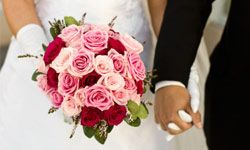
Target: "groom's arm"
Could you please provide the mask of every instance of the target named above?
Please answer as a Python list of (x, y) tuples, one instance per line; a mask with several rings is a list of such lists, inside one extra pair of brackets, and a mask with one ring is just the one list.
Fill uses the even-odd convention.
[[(156, 49), (155, 59), (154, 64), (154, 68), (156, 71), (158, 77), (152, 80), (153, 85), (162, 81), (178, 81), (186, 85), (188, 81), (190, 70), (196, 55), (203, 31), (205, 25), (208, 17), (211, 11), (211, 4), (213, 0), (168, 0), (167, 8), (166, 8), (162, 25), (160, 34), (158, 39), (158, 43)], [(154, 91), (154, 88), (151, 90)]]

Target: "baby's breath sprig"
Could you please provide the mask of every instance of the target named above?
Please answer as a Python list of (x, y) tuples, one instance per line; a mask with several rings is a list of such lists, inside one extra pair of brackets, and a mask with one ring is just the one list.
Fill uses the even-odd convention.
[(22, 55), (18, 55), (18, 58), (34, 58), (38, 59), (40, 57), (33, 55), (29, 54), (26, 54)]
[(80, 116), (74, 116), (76, 117), (72, 117), (73, 123), (74, 121), (74, 126), (71, 133), (69, 138), (72, 138), (74, 135), (77, 127), (78, 127), (80, 120)]
[(154, 73), (156, 73), (156, 69), (152, 70), (154, 71), (148, 71), (146, 74), (146, 78), (144, 80), (144, 85), (146, 88), (147, 84), (150, 88), (151, 87), (153, 86), (151, 82), (151, 80), (157, 77), (158, 76)]
[(80, 25), (84, 25), (85, 21), (85, 20), (87, 13), (85, 13), (82, 15), (82, 19), (80, 21)]
[(54, 113), (54, 112), (58, 110), (59, 109), (55, 107), (51, 107), (48, 112), (48, 114)]
[(51, 24), (50, 32), (53, 37), (54, 38), (61, 33), (61, 32), (66, 26), (64, 20), (60, 20), (54, 19), (54, 21), (53, 22), (49, 21), (50, 26)]
[(117, 18), (117, 16), (115, 16), (108, 25), (109, 26), (112, 28), (113, 27), (115, 23), (114, 22)]

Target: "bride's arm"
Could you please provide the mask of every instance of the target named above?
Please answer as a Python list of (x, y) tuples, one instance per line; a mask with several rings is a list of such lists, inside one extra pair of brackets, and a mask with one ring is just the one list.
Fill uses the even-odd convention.
[(26, 25), (31, 24), (35, 24), (40, 25), (40, 21), (38, 17), (37, 16), (35, 8), (34, 0), (3, 0), (3, 6), (4, 12), (8, 22), (10, 28), (13, 34), (16, 35), (19, 30)]
[(36, 10), (34, 0), (3, 0), (4, 11), (10, 28), (12, 32), (15, 36), (17, 41), (21, 48), (22, 49), (31, 54), (38, 53), (42, 50), (42, 44), (47, 44), (48, 42), (47, 38), (44, 31), (42, 27), (39, 19), (36, 13)]
[(161, 27), (161, 25), (165, 8), (167, 4), (167, 0), (148, 0), (149, 9), (151, 17), (151, 19), (153, 27), (154, 32), (157, 37), (158, 37)]

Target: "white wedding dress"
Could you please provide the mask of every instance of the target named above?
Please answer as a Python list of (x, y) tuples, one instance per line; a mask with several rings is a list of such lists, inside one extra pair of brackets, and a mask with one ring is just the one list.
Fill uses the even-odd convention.
[[(49, 101), (45, 94), (38, 88), (35, 82), (31, 81), (31, 76), (34, 70), (33, 65), (29, 59), (18, 59), (17, 56), (26, 53), (18, 44), (15, 38), (13, 38), (9, 48), (6, 60), (0, 73), (0, 150), (78, 150), (82, 149), (89, 150), (117, 150), (169, 150), (171, 146), (165, 141), (165, 132), (159, 132), (155, 126), (152, 107), (150, 107), (150, 113), (149, 118), (145, 120), (139, 128), (134, 128), (129, 126), (125, 123), (113, 129), (106, 142), (105, 145), (101, 145), (93, 139), (89, 139), (85, 137), (81, 126), (79, 126), (73, 139), (68, 139), (73, 125), (66, 124), (63, 119), (61, 112), (57, 112), (48, 116), (47, 112), (50, 107)], [(149, 23), (145, 15), (143, 4), (143, 0), (40, 0), (36, 2), (37, 13), (47, 34), (48, 38), (51, 38), (48, 31), (49, 27), (48, 21), (56, 18), (61, 19), (65, 16), (73, 16), (80, 19), (83, 13), (87, 12), (86, 22), (101, 24), (108, 24), (114, 16), (118, 16), (114, 28), (122, 33), (126, 32), (133, 36), (141, 42), (146, 42), (143, 57), (147, 66), (150, 66), (153, 58), (153, 54), (152, 36), (149, 27)], [(152, 101), (152, 96), (146, 97)]]

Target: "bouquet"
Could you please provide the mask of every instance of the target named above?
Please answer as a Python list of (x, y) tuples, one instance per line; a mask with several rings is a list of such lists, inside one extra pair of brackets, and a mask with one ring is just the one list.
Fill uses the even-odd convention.
[[(64, 20), (55, 20), (50, 22), (51, 26), (50, 30), (53, 40), (48, 46), (43, 45), (44, 53), (40, 57), (40, 62), (32, 77), (33, 81), (37, 81), (38, 85), (49, 98), (52, 104), (49, 113), (52, 113), (61, 108), (65, 116), (71, 119), (74, 126), (70, 137), (72, 137), (77, 126), (81, 125), (85, 135), (89, 138), (94, 137), (99, 143), (104, 144), (108, 135), (112, 130), (114, 126), (118, 126), (123, 121), (134, 127), (138, 127), (143, 119), (147, 118), (148, 112), (146, 105), (147, 103), (141, 99), (143, 94), (146, 90), (146, 86), (150, 84), (150, 80), (153, 74), (146, 72), (144, 64), (139, 55), (143, 50), (143, 46), (131, 36), (127, 34), (121, 34), (113, 29), (114, 19), (107, 25), (97, 25), (84, 22), (84, 17), (80, 22), (72, 17), (64, 17)], [(39, 58), (39, 56), (34, 57)]]

